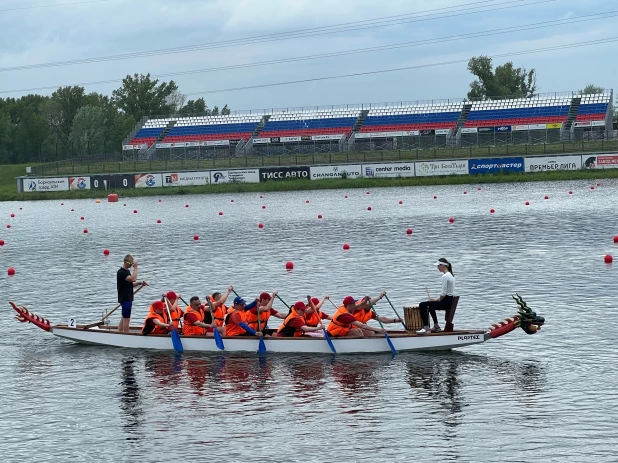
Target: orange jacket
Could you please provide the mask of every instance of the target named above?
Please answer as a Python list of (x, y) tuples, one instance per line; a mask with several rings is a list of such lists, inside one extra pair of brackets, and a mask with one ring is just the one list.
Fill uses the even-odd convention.
[(353, 315), (356, 319), (358, 321), (365, 324), (371, 319), (375, 319), (373, 311), (369, 308), (370, 309), (364, 309), (356, 310), (353, 314)]
[(181, 320), (184, 315), (184, 313), (181, 308), (177, 306), (178, 307), (174, 310), (170, 310), (170, 313), (172, 318), (173, 324), (177, 331), (181, 329), (182, 327)]
[(260, 325), (258, 328), (258, 315), (251, 312), (250, 310), (245, 311), (246, 322), (249, 327), (256, 331), (260, 330), (257, 328), (265, 329), (271, 314), (270, 310), (266, 311), (260, 310)]
[(306, 324), (305, 318), (301, 316), (295, 311), (293, 309), (290, 313), (284, 320), (281, 326), (278, 328), (277, 333), (278, 336), (289, 337), (300, 337), (305, 333), (298, 327), (287, 326), (293, 320), (302, 320), (302, 326)]
[(167, 334), (168, 330), (165, 328), (157, 325), (153, 325), (154, 327), (152, 330), (148, 331), (150, 328), (147, 324), (148, 320), (152, 319), (154, 320), (158, 320), (163, 323), (168, 324), (168, 319), (166, 311), (161, 314), (155, 312), (152, 306), (150, 306), (148, 314), (144, 321), (142, 328), (142, 334), (146, 335), (151, 334)]
[(214, 308), (215, 300), (212, 296), (209, 296), (210, 301), (214, 309), (214, 313), (212, 315), (213, 319), (217, 326), (223, 326), (225, 317), (229, 313), (229, 309), (223, 304), (218, 307)]
[(332, 318), (327, 328), (329, 334), (334, 337), (346, 336), (352, 327), (350, 323), (346, 324), (339, 322), (338, 319), (341, 315), (345, 314), (349, 314), (348, 310), (344, 306), (340, 306), (335, 313)]
[[(243, 311), (234, 311), (225, 316), (225, 336), (241, 336), (246, 334), (246, 332), (241, 326), (240, 328), (239, 323), (247, 322), (246, 317), (246, 313)], [(236, 314), (240, 315), (240, 322), (238, 323), (234, 323), (231, 316)]]
[[(206, 333), (206, 329), (189, 322), (185, 320), (183, 327), (183, 335), (188, 336), (204, 336)], [(185, 315), (192, 313), (196, 315), (199, 323), (204, 321), (204, 312), (201, 310), (193, 310), (193, 308), (189, 306), (185, 311)]]
[(315, 311), (310, 314), (305, 314), (306, 326), (317, 327), (320, 323), (321, 317), (320, 315), (324, 313), (322, 312), (317, 312)]

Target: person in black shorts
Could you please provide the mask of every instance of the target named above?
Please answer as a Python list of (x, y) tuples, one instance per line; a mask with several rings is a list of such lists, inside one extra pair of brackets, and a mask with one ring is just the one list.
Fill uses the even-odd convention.
[[(118, 326), (118, 331), (128, 333), (131, 314), (132, 304), (134, 296), (133, 291), (133, 287), (147, 284), (144, 281), (140, 282), (137, 281), (138, 273), (138, 264), (131, 255), (126, 255), (122, 266), (117, 273), (117, 281), (118, 301), (121, 305), (121, 319)], [(133, 266), (133, 273), (131, 273), (129, 269)]]

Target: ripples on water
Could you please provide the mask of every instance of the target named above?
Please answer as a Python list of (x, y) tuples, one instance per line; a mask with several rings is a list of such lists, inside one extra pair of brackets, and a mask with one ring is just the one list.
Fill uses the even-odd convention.
[[(16, 278), (0, 277), (0, 301), (14, 300), (60, 323), (74, 316), (80, 323), (92, 321), (115, 305), (115, 271), (128, 251), (140, 261), (140, 276), (153, 285), (140, 293), (134, 308), (134, 322), (140, 323), (150, 301), (171, 288), (186, 296), (199, 295), (233, 284), (244, 297), (253, 297), (263, 290), (277, 290), (289, 304), (309, 294), (330, 294), (337, 303), (347, 294), (358, 296), (386, 290), (397, 307), (424, 299), (426, 286), (437, 295), (440, 275), (431, 264), (440, 256), (453, 261), (461, 302), (455, 321), (459, 327), (482, 328), (516, 312), (510, 295), (518, 291), (535, 311), (545, 316), (548, 323), (539, 335), (527, 336), (519, 330), (497, 341), (452, 352), (338, 357), (325, 356), (181, 355), (76, 346), (14, 321), (6, 303), (4, 324), (0, 324), (1, 450), (4, 461), (171, 461), (567, 461), (615, 461), (618, 396), (615, 391), (616, 275), (614, 267), (603, 264), (602, 255), (615, 251), (617, 182), (606, 180), (594, 192), (586, 182), (568, 182), (472, 186), (385, 189), (305, 192), (223, 195), (127, 199), (127, 206), (88, 201), (0, 203), (0, 238), (7, 242), (0, 252), (0, 272), (13, 265), (17, 270)], [(296, 263), (293, 273), (283, 270), (287, 259)], [(390, 315), (388, 304), (379, 303), (378, 311)], [(351, 243), (350, 252), (341, 251), (343, 242)], [(109, 259), (102, 255), (103, 247), (111, 250)]]

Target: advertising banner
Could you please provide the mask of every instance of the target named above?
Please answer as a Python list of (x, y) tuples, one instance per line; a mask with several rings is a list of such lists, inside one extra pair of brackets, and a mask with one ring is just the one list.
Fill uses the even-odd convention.
[(605, 121), (591, 121), (591, 126), (595, 127), (604, 126), (606, 125)]
[(391, 178), (398, 177), (413, 177), (415, 174), (414, 162), (397, 162), (399, 163), (377, 164), (362, 164), (362, 170), (365, 177), (387, 177)]
[(259, 169), (260, 177), (260, 182), (267, 181), (273, 181), (301, 179), (310, 179), (310, 168), (307, 166), (297, 166), (293, 167), (279, 167), (261, 168)]
[(466, 134), (477, 133), (477, 128), (475, 127), (467, 127), (469, 128), (463, 127), (465, 128), (461, 128), (460, 131), (462, 134)]
[(267, 144), (271, 142), (271, 139), (269, 138), (257, 138), (253, 140), (253, 144)]
[(580, 122), (575, 122), (574, 125), (576, 127), (590, 127), (591, 125), (591, 121), (582, 121)]
[(82, 190), (91, 190), (90, 177), (69, 177), (69, 189), (73, 191)]
[(435, 129), (435, 134), (438, 135), (448, 135), (450, 133), (451, 129), (437, 129), (436, 131)]
[(455, 161), (424, 161), (415, 163), (415, 170), (416, 176), (435, 176), (458, 175), (464, 175), (468, 174), (468, 160), (459, 160)]
[(281, 137), (280, 140), (283, 143), (295, 142), (299, 142), (301, 141), (301, 137), (299, 136), (294, 136), (292, 137)]
[(469, 174), (482, 174), (502, 172), (524, 172), (524, 157), (514, 157), (512, 158), (497, 158), (475, 159), (469, 159)]
[(527, 126), (529, 130), (545, 130), (546, 128), (546, 124), (531, 124)]
[(24, 178), (22, 183), (24, 192), (34, 192), (38, 191), (42, 192), (59, 191), (69, 191), (69, 185), (68, 178), (64, 177), (65, 178), (42, 178), (38, 179), (34, 178)]
[(502, 133), (507, 132), (511, 132), (511, 126), (503, 125), (505, 126), (498, 126), (494, 127), (494, 131), (497, 132)]
[(208, 140), (210, 141), (205, 141), (199, 142), (199, 146), (229, 146), (230, 144), (230, 140)]
[(574, 156), (560, 156), (538, 157), (528, 157), (524, 159), (525, 167), (525, 172), (536, 172), (560, 170), (579, 170), (582, 166), (581, 155)]
[(528, 125), (515, 125), (513, 126), (512, 127), (512, 131), (526, 131), (530, 128), (529, 127)]
[(161, 173), (154, 174), (146, 173), (144, 174), (137, 174), (134, 176), (135, 188), (148, 188), (159, 187), (163, 186), (163, 181)]
[(332, 178), (342, 178), (343, 172), (346, 172), (346, 178), (357, 178), (362, 177), (362, 170), (361, 165), (342, 165), (338, 166), (311, 166), (310, 168), (311, 180), (327, 179)]
[(420, 133), (421, 136), (430, 136), (435, 135), (435, 130), (433, 129), (427, 129), (425, 130), (421, 130)]
[(167, 187), (172, 186), (183, 186), (206, 185), (210, 184), (210, 174), (209, 170), (204, 172), (192, 172), (170, 173), (166, 173), (162, 174), (163, 180), (163, 186)]
[(494, 133), (494, 127), (480, 127), (477, 129), (479, 134), (483, 134)]
[(342, 134), (338, 134), (318, 135), (313, 136), (310, 138), (314, 141), (322, 141), (333, 140), (337, 140), (341, 139), (344, 135), (343, 132)]
[(556, 123), (550, 123), (546, 124), (546, 128), (549, 129), (558, 129), (562, 128), (562, 123), (560, 122)]
[(237, 182), (250, 183), (259, 183), (260, 178), (258, 169), (247, 169), (243, 170), (240, 169), (236, 170), (225, 170), (211, 171), (211, 184), (233, 183)]
[(386, 137), (386, 132), (366, 132), (360, 133), (360, 132), (355, 134), (355, 139), (362, 139), (375, 138)]
[(132, 150), (134, 149), (134, 145), (123, 145), (122, 149), (125, 150)]
[(391, 132), (386, 132), (386, 136), (389, 137), (398, 137), (403, 136), (403, 131), (389, 131)]
[(174, 145), (171, 143), (157, 143), (156, 146), (156, 148), (160, 149), (163, 148), (170, 148)]
[(607, 169), (608, 168), (618, 168), (618, 154), (614, 155), (592, 156), (582, 155), (582, 160), (584, 167), (592, 169), (593, 168)]

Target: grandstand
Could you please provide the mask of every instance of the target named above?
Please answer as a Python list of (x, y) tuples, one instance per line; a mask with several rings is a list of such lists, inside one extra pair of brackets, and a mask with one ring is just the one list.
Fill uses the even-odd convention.
[(175, 157), (247, 154), (279, 154), (384, 149), (421, 149), (428, 148), (538, 143), (547, 143), (572, 140), (609, 138), (614, 136), (611, 125), (613, 110), (613, 90), (599, 94), (583, 95), (576, 92), (540, 95), (529, 98), (491, 99), (469, 102), (457, 100), (318, 108), (252, 111), (219, 116), (171, 116), (144, 118), (127, 138), (123, 146), (126, 158), (155, 159), (159, 153), (163, 156)]

